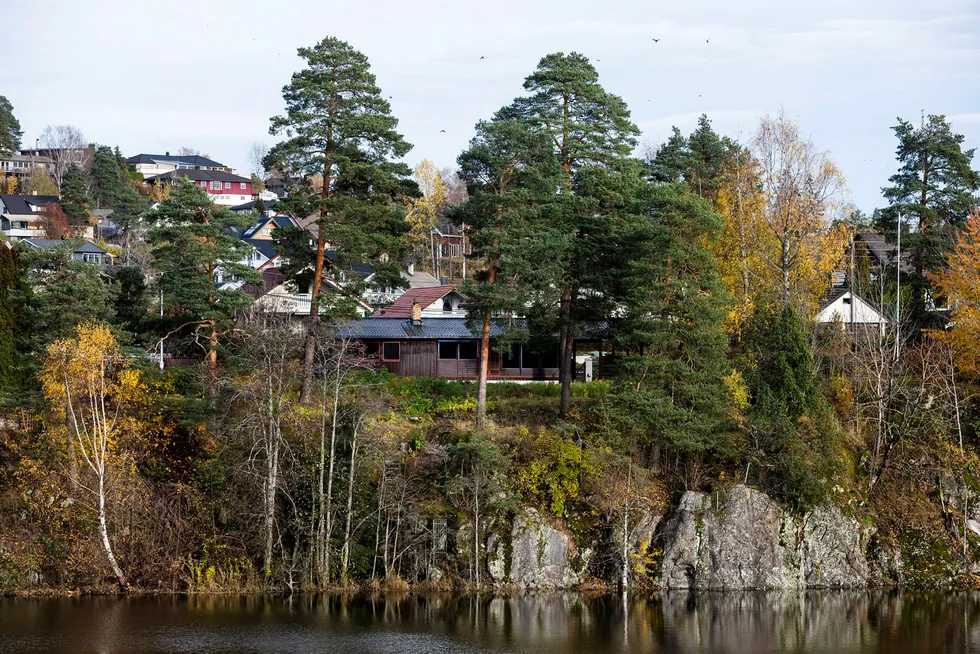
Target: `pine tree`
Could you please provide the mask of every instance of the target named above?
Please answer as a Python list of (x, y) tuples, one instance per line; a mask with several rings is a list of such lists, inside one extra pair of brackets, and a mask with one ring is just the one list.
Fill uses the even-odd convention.
[(678, 127), (674, 126), (671, 135), (666, 142), (658, 148), (656, 154), (648, 164), (652, 178), (656, 181), (663, 183), (677, 183), (683, 181), (691, 163), (691, 154), (688, 141), (683, 135)]
[(20, 149), (21, 143), (21, 138), (23, 133), (19, 122), (13, 114), (13, 107), (9, 100), (4, 96), (0, 96), (0, 154), (7, 154), (16, 152)]
[(918, 326), (925, 326), (928, 321), (927, 311), (928, 273), (935, 273), (945, 265), (944, 256), (953, 248), (956, 230), (968, 217), (972, 209), (979, 204), (980, 174), (971, 165), (975, 149), (962, 150), (964, 136), (953, 133), (944, 115), (929, 115), (919, 127), (901, 119), (893, 129), (899, 140), (896, 155), (900, 165), (899, 171), (888, 179), (892, 185), (882, 190), (890, 205), (879, 213), (877, 222), (891, 240), (895, 240), (898, 215), (902, 216), (903, 223), (911, 225), (916, 229), (902, 238), (902, 259), (910, 263), (911, 271), (903, 271), (903, 284), (911, 287), (911, 305), (902, 310)]
[[(412, 148), (396, 130), (397, 122), (375, 81), (367, 57), (339, 39), (327, 37), (312, 48), (299, 48), (298, 55), (306, 61), (307, 68), (293, 74), (291, 82), (282, 89), (287, 113), (271, 118), (270, 134), (285, 133), (288, 139), (271, 148), (264, 166), (303, 181), (294, 187), (293, 199), (282, 208), (306, 215), (309, 209), (319, 214), (311, 290), (310, 334), (306, 346), (302, 400), (309, 400), (315, 352), (312, 330), (319, 320), (327, 242), (337, 251), (336, 266), (351, 269), (355, 263), (371, 263), (375, 268), (379, 285), (403, 286), (395, 260), (401, 247), (400, 238), (405, 229), (400, 198), (413, 190), (407, 165), (390, 161), (403, 156)], [(305, 260), (302, 237), (280, 229), (283, 248), (293, 265), (305, 267)], [(318, 186), (310, 192), (310, 184), (315, 180)]]
[(688, 150), (690, 154), (689, 169), (686, 176), (689, 185), (697, 194), (713, 203), (717, 200), (723, 177), (730, 159), (737, 149), (737, 145), (727, 138), (719, 137), (712, 127), (707, 115), (703, 114), (698, 119), (698, 127), (688, 138)]
[(643, 446), (690, 454), (722, 449), (730, 412), (726, 408), (725, 386), (727, 338), (723, 329), (727, 296), (708, 242), (717, 237), (723, 223), (720, 216), (712, 212), (709, 204), (681, 184), (648, 185), (638, 188), (631, 206), (633, 217), (618, 222), (618, 241), (626, 259), (621, 280), (624, 313), (615, 331), (616, 349), (622, 353), (620, 374), (608, 401), (608, 417), (620, 433), (632, 435)]
[(90, 224), (91, 216), (90, 206), (91, 201), (87, 193), (87, 185), (84, 174), (80, 167), (73, 165), (66, 171), (61, 190), (61, 206), (70, 225), (74, 230), (79, 230)]
[[(548, 230), (546, 216), (555, 203), (554, 189), (561, 183), (560, 170), (546, 135), (521, 120), (509, 119), (499, 115), (493, 120), (479, 122), (469, 148), (459, 156), (460, 178), (467, 183), (468, 200), (454, 212), (454, 220), (466, 224), (474, 257), (485, 260), (486, 264), (464, 287), (469, 315), (476, 318), (481, 335), (476, 416), (477, 428), (484, 427), (490, 347), (491, 319), (494, 314), (523, 313), (535, 289), (541, 289), (558, 280), (551, 264), (553, 251), (564, 249), (559, 236)], [(509, 334), (498, 338), (505, 344), (517, 336)]]
[(116, 155), (109, 146), (99, 145), (95, 150), (91, 164), (90, 171), (92, 186), (92, 200), (97, 203), (100, 208), (114, 208), (117, 204), (123, 191), (123, 180), (121, 176), (121, 169)]
[(252, 247), (234, 235), (233, 230), (245, 230), (251, 223), (249, 216), (241, 216), (212, 202), (205, 191), (185, 180), (179, 180), (170, 195), (161, 203), (150, 218), (157, 225), (147, 233), (147, 240), (153, 247), (153, 268), (160, 274), (159, 285), (163, 293), (164, 310), (173, 326), (172, 332), (189, 334), (206, 352), (209, 365), (215, 368), (220, 340), (233, 327), (235, 312), (250, 305), (251, 297), (241, 288), (219, 288), (219, 275), (226, 281), (238, 279), (245, 283), (261, 284), (261, 276), (251, 267), (242, 263)]
[(12, 292), (15, 286), (17, 278), (15, 251), (4, 243), (0, 243), (0, 391), (11, 387), (14, 381), (15, 357), (14, 347), (18, 324), (17, 315)]
[(524, 87), (531, 95), (517, 99), (503, 116), (522, 118), (549, 136), (553, 145), (553, 151), (564, 174), (561, 192), (565, 207), (554, 214), (558, 221), (554, 228), (576, 236), (564, 251), (554, 253), (553, 258), (564, 266), (564, 276), (558, 287), (560, 291), (558, 325), (560, 336), (559, 366), (561, 387), (560, 414), (565, 417), (570, 409), (574, 356), (575, 325), (583, 312), (581, 289), (593, 286), (591, 297), (601, 296), (601, 290), (590, 283), (589, 275), (603, 269), (603, 264), (596, 259), (596, 247), (607, 243), (602, 233), (607, 228), (599, 205), (610, 200), (608, 190), (621, 182), (615, 178), (629, 165), (627, 160), (635, 145), (639, 130), (630, 120), (629, 110), (621, 97), (606, 92), (598, 82), (598, 73), (585, 56), (574, 52), (550, 54), (541, 59), (535, 72), (526, 79)]

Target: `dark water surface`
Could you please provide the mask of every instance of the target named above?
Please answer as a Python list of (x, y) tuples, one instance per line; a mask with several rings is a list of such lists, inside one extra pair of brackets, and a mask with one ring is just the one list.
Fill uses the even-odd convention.
[(709, 653), (928, 653), (980, 651), (980, 594), (911, 594), (826, 591), (802, 593), (665, 594), (624, 600), (618, 596), (589, 597), (573, 594), (483, 598), (440, 596), (379, 596), (375, 598), (214, 596), (44, 599), (0, 599), (0, 652), (313, 652), (527, 652), (535, 654), (596, 652)]

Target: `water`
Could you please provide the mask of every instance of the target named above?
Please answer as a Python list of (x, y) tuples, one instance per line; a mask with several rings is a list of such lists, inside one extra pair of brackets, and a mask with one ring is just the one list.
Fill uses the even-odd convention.
[(379, 596), (374, 598), (304, 597), (237, 597), (221, 596), (37, 599), (0, 599), (0, 652), (326, 652), (330, 654), (369, 652), (513, 652), (574, 654), (584, 652), (719, 653), (927, 653), (980, 651), (980, 594), (908, 594), (827, 591), (802, 593), (665, 594), (624, 600), (616, 596), (589, 597), (576, 594), (483, 598), (439, 596)]

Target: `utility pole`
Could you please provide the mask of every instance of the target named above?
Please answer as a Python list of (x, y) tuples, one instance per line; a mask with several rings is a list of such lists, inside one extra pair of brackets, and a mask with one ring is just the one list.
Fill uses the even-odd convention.
[[(162, 371), (164, 368), (164, 352), (163, 339), (161, 339), (159, 345), (159, 369)], [(161, 283), (159, 298), (160, 298), (160, 314), (161, 320), (164, 316), (163, 292)]]
[(901, 291), (900, 283), (901, 279), (901, 244), (902, 222), (902, 216), (899, 211), (897, 225), (897, 244), (896, 267), (896, 304), (895, 349), (895, 361), (898, 361), (900, 354), (900, 337), (901, 333), (900, 322), (900, 313)]

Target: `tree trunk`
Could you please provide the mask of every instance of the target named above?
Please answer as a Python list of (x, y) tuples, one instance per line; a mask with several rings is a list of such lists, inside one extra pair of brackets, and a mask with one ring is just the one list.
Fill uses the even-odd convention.
[(559, 414), (561, 418), (567, 418), (570, 412), (571, 398), (570, 392), (574, 366), (574, 328), (571, 317), (571, 289), (567, 287), (563, 291), (561, 301), (561, 311), (559, 377), (561, 388)]
[(319, 320), (319, 308), (318, 304), (322, 286), (322, 280), (325, 258), (325, 232), (321, 229), (318, 234), (315, 259), (314, 274), (311, 289), (311, 303), (308, 332), (306, 337), (301, 391), (299, 401), (303, 404), (308, 404), (311, 394), (314, 374), (316, 345), (315, 338), (315, 330)]
[(357, 441), (357, 433), (358, 421), (355, 421), (352, 438), (350, 464), (348, 478), (348, 486), (343, 545), (341, 555), (341, 583), (346, 584), (348, 580), (348, 572), (350, 553), (351, 525), (352, 525), (352, 507), (356, 461)]
[[(267, 577), (271, 574), (274, 540), (274, 535), (276, 500), (276, 495), (278, 484), (280, 438), (275, 420), (270, 418), (267, 435), (267, 468), (264, 499), (264, 535), (265, 545), (263, 561), (263, 572)], [(274, 403), (271, 386), (268, 400), (270, 413), (273, 411)]]
[(479, 536), (480, 506), (479, 498), (480, 494), (479, 481), (479, 475), (474, 473), (474, 504), (475, 508), (474, 513), (474, 540), (473, 544), (474, 550), (474, 571), (475, 589), (479, 592), (480, 584), (480, 559)]
[(782, 284), (782, 300), (784, 306), (789, 306), (791, 297), (791, 284), (789, 254), (789, 241), (784, 239), (782, 243), (781, 260)]
[(325, 533), (324, 546), (325, 550), (324, 563), (327, 583), (329, 584), (330, 578), (330, 541), (332, 534), (332, 489), (334, 477), (336, 436), (338, 419), (340, 389), (341, 385), (341, 369), (342, 361), (341, 354), (338, 350), (337, 357), (337, 366), (334, 392), (332, 424), (330, 439), (325, 512), (321, 514), (321, 519), (325, 519)]
[[(485, 428), (487, 405), (487, 391), (489, 368), (491, 322), (491, 313), (490, 309), (485, 309), (480, 345), (476, 416), (475, 425), (478, 430)], [(491, 267), (490, 278), (492, 284), (493, 268)]]
[(127, 587), (127, 580), (117, 561), (113, 552), (108, 533), (105, 505), (104, 475), (98, 474), (98, 507), (99, 531), (103, 546), (111, 568), (116, 577), (121, 588)]

